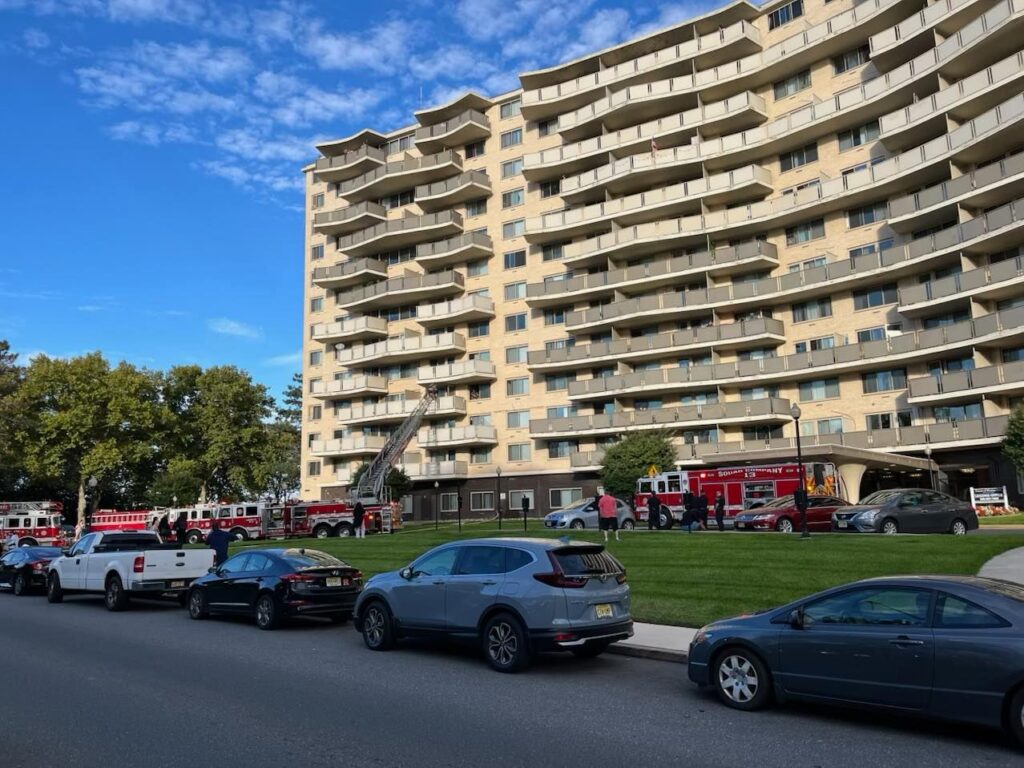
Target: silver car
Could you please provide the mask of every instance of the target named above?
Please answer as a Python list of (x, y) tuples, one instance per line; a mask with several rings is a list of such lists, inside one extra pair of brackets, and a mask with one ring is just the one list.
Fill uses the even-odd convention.
[(430, 636), (478, 642), (488, 662), (496, 671), (513, 672), (524, 669), (536, 652), (565, 650), (581, 657), (596, 657), (613, 643), (633, 635), (629, 590), (624, 567), (600, 545), (556, 539), (494, 538), (451, 542), (427, 551), (406, 568), (371, 577), (355, 605), (355, 625), (370, 650), (390, 650), (401, 638)]
[[(544, 525), (548, 528), (599, 529), (599, 516), (596, 499), (589, 499), (580, 501), (559, 510), (554, 511), (545, 516)], [(635, 527), (635, 516), (630, 506), (621, 500), (616, 499), (618, 524), (620, 529), (631, 530)]]

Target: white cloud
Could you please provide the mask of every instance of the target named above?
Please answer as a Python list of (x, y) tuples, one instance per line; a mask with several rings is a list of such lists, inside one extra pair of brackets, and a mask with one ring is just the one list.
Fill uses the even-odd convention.
[(206, 13), (205, 4), (196, 0), (107, 0), (107, 12), (111, 20), (133, 22), (162, 21), (189, 24), (194, 24), (204, 17)]
[(220, 135), (217, 139), (217, 146), (227, 152), (254, 160), (263, 161), (275, 161), (280, 160), (296, 163), (309, 160), (314, 154), (313, 145), (317, 142), (315, 138), (294, 136), (264, 137), (251, 130), (245, 129), (232, 129)]
[(297, 352), (279, 355), (268, 358), (263, 361), (264, 365), (275, 366), (291, 366), (298, 365), (302, 359), (302, 353), (299, 351)]
[(464, 78), (468, 72), (478, 76), (485, 76), (494, 70), (494, 65), (484, 59), (480, 53), (461, 45), (451, 45), (432, 49), (422, 55), (411, 56), (408, 63), (409, 69), (413, 76), (421, 80), (432, 81), (439, 78), (450, 79)]
[(208, 326), (211, 331), (218, 334), (251, 339), (260, 339), (263, 335), (262, 330), (238, 321), (226, 318), (216, 318), (208, 321)]
[(562, 50), (562, 56), (566, 59), (577, 58), (587, 53), (603, 49), (623, 40), (630, 27), (630, 13), (624, 9), (601, 9), (584, 22), (572, 39)]
[(194, 166), (216, 177), (224, 179), (241, 188), (249, 190), (257, 190), (261, 188), (274, 192), (303, 192), (305, 183), (299, 174), (294, 173), (292, 169), (281, 171), (260, 167), (250, 168), (219, 160), (195, 162)]
[(42, 30), (35, 28), (28, 28), (23, 33), (22, 38), (24, 45), (28, 48), (34, 50), (40, 50), (49, 47), (51, 41), (49, 36)]
[(411, 34), (410, 24), (399, 20), (392, 20), (370, 29), (351, 34), (332, 33), (324, 30), (322, 22), (315, 22), (307, 32), (307, 36), (300, 49), (313, 59), (317, 65), (324, 69), (367, 70), (379, 72), (404, 70)]
[(77, 306), (77, 310), (81, 312), (94, 313), (104, 311), (107, 307), (99, 305), (91, 304), (81, 305)]
[(154, 146), (169, 143), (192, 143), (198, 141), (190, 127), (181, 123), (174, 123), (167, 125), (159, 125), (154, 123), (129, 120), (112, 125), (108, 128), (108, 132), (115, 140), (134, 142)]

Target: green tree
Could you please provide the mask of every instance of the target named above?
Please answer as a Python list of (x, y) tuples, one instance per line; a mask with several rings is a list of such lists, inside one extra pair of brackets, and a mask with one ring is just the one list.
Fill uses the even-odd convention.
[[(412, 489), (412, 482), (403, 469), (399, 467), (393, 467), (389, 472), (385, 480), (384, 486), (387, 489), (392, 500), (398, 500), (410, 493)], [(357, 468), (353, 476), (351, 485), (354, 488), (358, 483), (363, 474), (367, 471), (369, 464), (365, 462)]]
[(662, 432), (632, 433), (606, 449), (601, 463), (601, 479), (605, 490), (613, 495), (626, 499), (631, 498), (635, 492), (636, 481), (646, 474), (652, 465), (663, 471), (674, 468), (676, 459), (676, 450), (667, 434)]
[(270, 497), (279, 502), (296, 494), (300, 485), (300, 446), (301, 440), (299, 431), (283, 420), (265, 425), (266, 439), (259, 458), (253, 470), (254, 490), (257, 495), (264, 497)]
[(302, 373), (294, 373), (291, 382), (283, 391), (283, 405), (276, 408), (278, 419), (288, 423), (296, 429), (300, 431), (303, 412), (303, 378)]
[(1018, 406), (1013, 412), (1010, 417), (1006, 435), (1003, 440), (1002, 447), (1003, 452), (1018, 471), (1024, 471), (1024, 406)]
[(0, 339), (0, 492), (13, 493), (25, 482), (23, 458), (16, 442), (12, 437), (16, 431), (16, 426), (19, 419), (19, 410), (15, 404), (15, 398), (23, 378), (23, 370), (17, 361), (18, 356), (10, 351), (10, 346), (6, 340)]

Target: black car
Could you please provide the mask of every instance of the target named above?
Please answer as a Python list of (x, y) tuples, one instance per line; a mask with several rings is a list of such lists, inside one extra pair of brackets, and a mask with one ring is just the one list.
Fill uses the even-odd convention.
[(947, 533), (962, 535), (979, 527), (976, 511), (971, 505), (946, 494), (924, 489), (889, 489), (876, 492), (861, 500), (858, 504), (838, 509), (832, 514), (832, 529), (839, 532), (880, 533), (888, 534), (905, 533)]
[(61, 549), (53, 547), (42, 547), (36, 546), (13, 549), (0, 558), (0, 586), (10, 587), (15, 595), (24, 595), (38, 587), (41, 592), (45, 590), (48, 563), (62, 554)]
[(774, 610), (712, 623), (699, 630), (689, 648), (688, 678), (701, 686), (713, 686), (721, 702), (740, 710), (756, 710), (775, 700), (799, 699), (904, 712), (995, 727), (1005, 727), (1024, 745), (1024, 585), (976, 577), (919, 576), (870, 579), (827, 590)]
[(213, 613), (232, 613), (253, 616), (259, 628), (268, 630), (276, 627), (285, 616), (323, 616), (339, 622), (350, 619), (357, 598), (362, 589), (362, 573), (333, 555), (310, 549), (252, 549), (235, 555), (192, 583), (188, 594), (187, 605), (191, 619), (202, 619)]

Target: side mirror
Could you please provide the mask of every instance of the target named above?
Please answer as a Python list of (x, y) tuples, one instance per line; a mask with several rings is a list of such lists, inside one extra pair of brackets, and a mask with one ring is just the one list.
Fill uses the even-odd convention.
[(412, 567), (406, 567), (399, 572), (400, 577), (406, 580), (410, 580), (414, 577), (415, 573)]
[(789, 623), (792, 628), (797, 629), (804, 629), (804, 615), (802, 609), (799, 608), (792, 611), (789, 616)]
[(213, 566), (208, 569), (207, 573), (210, 574), (217, 574), (219, 573), (219, 569), (217, 566)]
[(71, 548), (65, 548), (63, 549), (62, 550), (62, 555), (66, 557), (70, 556), (71, 550)]

